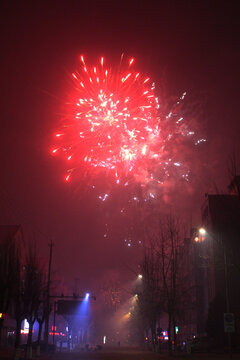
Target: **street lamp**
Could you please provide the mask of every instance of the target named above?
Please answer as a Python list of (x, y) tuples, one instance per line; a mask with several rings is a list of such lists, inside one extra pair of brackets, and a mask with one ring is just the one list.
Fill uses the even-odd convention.
[(138, 279), (142, 279), (143, 278), (142, 274), (138, 274)]
[(201, 227), (201, 229), (200, 227), (195, 235), (194, 240), (196, 242), (201, 242), (205, 240), (206, 238), (206, 236), (207, 232), (205, 228)]
[(201, 227), (199, 230), (199, 234), (204, 235), (206, 235), (206, 230), (205, 229)]
[(197, 236), (195, 236), (194, 239), (195, 242), (199, 242), (199, 237)]

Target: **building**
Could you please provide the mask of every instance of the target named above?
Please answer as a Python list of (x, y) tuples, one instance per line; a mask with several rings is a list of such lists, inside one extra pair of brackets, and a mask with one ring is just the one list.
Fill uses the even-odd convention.
[[(239, 284), (240, 272), (240, 182), (240, 176), (235, 176), (228, 188), (229, 194), (207, 194), (202, 210), (202, 225), (206, 231), (203, 237), (199, 236), (196, 245), (196, 249), (198, 256), (198, 265), (202, 264), (202, 268), (199, 272), (198, 276), (201, 283), (201, 292), (199, 308), (202, 315), (202, 328), (207, 323), (207, 319), (211, 318), (211, 314), (209, 314), (209, 308), (212, 313), (219, 307), (219, 311), (229, 313), (234, 313), (235, 317), (236, 329), (239, 327), (240, 311), (240, 288)], [(223, 313), (219, 325), (223, 332)], [(215, 309), (213, 309), (212, 303), (214, 303)]]

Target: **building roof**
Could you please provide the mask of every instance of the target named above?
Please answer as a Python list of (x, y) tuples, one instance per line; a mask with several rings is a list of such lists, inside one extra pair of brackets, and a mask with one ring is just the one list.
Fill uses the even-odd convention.
[(208, 204), (210, 220), (213, 231), (217, 233), (232, 235), (234, 234), (239, 236), (240, 232), (240, 198), (235, 195), (222, 195), (216, 194), (218, 195), (208, 195)]
[(10, 240), (20, 231), (21, 227), (20, 225), (0, 225), (0, 242), (6, 242), (4, 241)]

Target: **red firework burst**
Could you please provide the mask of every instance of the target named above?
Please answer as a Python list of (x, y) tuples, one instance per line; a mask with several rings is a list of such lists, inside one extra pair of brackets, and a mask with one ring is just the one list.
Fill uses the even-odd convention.
[[(127, 186), (130, 177), (138, 182), (146, 184), (161, 184), (168, 178), (177, 173), (182, 178), (188, 181), (189, 169), (184, 164), (183, 154), (188, 139), (197, 146), (206, 139), (196, 139), (195, 131), (190, 130), (179, 110), (186, 93), (181, 96), (171, 110), (166, 113), (160, 108), (159, 101), (154, 92), (154, 83), (147, 77), (134, 70), (134, 58), (130, 59), (124, 66), (122, 55), (120, 65), (116, 68), (106, 68), (103, 56), (97, 66), (88, 67), (83, 56), (81, 56), (81, 71), (72, 74), (73, 86), (74, 91), (69, 104), (70, 108), (62, 125), (56, 136), (58, 144), (52, 151), (52, 153), (62, 152), (70, 165), (64, 180), (68, 183), (73, 173), (91, 167), (92, 173), (101, 171), (112, 173), (117, 184), (122, 183)], [(149, 192), (150, 197), (154, 197), (153, 193)]]
[(72, 74), (75, 92), (69, 115), (66, 122), (56, 135), (59, 145), (52, 151), (55, 153), (61, 150), (71, 165), (65, 180), (69, 180), (74, 170), (84, 166), (109, 169), (115, 174), (117, 181), (123, 176), (135, 169), (137, 173), (138, 166), (151, 152), (155, 140), (159, 138), (159, 127), (156, 110), (158, 106), (158, 101), (154, 94), (149, 77), (144, 77), (133, 69), (134, 59), (130, 59), (127, 66), (123, 69), (109, 69), (104, 66), (104, 57), (101, 58), (99, 66), (88, 67), (81, 55), (82, 72)]

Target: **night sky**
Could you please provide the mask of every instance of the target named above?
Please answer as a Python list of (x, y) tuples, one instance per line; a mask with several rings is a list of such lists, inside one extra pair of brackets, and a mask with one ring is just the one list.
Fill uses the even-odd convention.
[(134, 264), (136, 249), (126, 247), (117, 236), (111, 239), (103, 239), (103, 216), (104, 208), (93, 195), (86, 196), (80, 180), (78, 186), (66, 185), (63, 180), (64, 174), (63, 162), (50, 155), (54, 132), (58, 127), (61, 110), (64, 104), (69, 83), (69, 76), (78, 66), (80, 53), (94, 61), (103, 55), (111, 62), (117, 62), (122, 52), (136, 58), (138, 67), (158, 83), (163, 82), (167, 96), (179, 96), (186, 90), (192, 99), (200, 104), (199, 127), (207, 140), (205, 147), (199, 151), (199, 164), (190, 186), (192, 190), (181, 195), (187, 216), (199, 222), (200, 206), (206, 192), (211, 191), (216, 184), (221, 191), (228, 183), (227, 160), (234, 150), (239, 154), (239, 92), (240, 74), (239, 37), (239, 1), (108, 1), (6, 1), (1, 4), (1, 68), (1, 119), (0, 142), (1, 175), (0, 186), (0, 211), (2, 224), (22, 224), (28, 237), (36, 240), (41, 256), (47, 257), (49, 239), (54, 238), (54, 270), (72, 284), (77, 277), (82, 288), (94, 286), (110, 273), (125, 274), (123, 278), (127, 277), (126, 264)]

